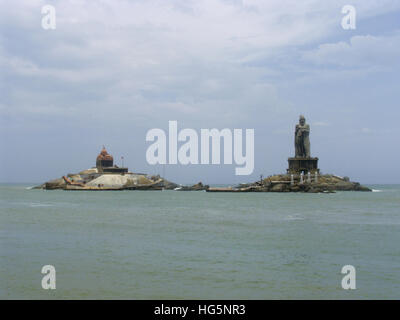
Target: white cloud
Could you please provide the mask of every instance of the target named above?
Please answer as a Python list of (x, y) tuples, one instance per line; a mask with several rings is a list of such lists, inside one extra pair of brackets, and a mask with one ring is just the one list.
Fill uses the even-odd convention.
[[(286, 138), (292, 146), (292, 122), (303, 112), (312, 119), (327, 119), (336, 126), (344, 126), (342, 119), (336, 122), (336, 112), (350, 123), (350, 116), (360, 113), (360, 96), (340, 92), (338, 79), (348, 78), (356, 66), (358, 72), (371, 72), (372, 68), (383, 69), (397, 62), (399, 44), (397, 35), (377, 36), (358, 35), (345, 42), (347, 35), (340, 27), (342, 5), (348, 1), (292, 0), (288, 1), (236, 0), (144, 0), (51, 1), (57, 11), (57, 30), (46, 31), (41, 28), (41, 6), (49, 2), (42, 0), (0, 1), (0, 97), (0, 111), (4, 132), (13, 135), (28, 127), (49, 128), (50, 132), (65, 130), (63, 138), (80, 141), (82, 132), (93, 133), (93, 140), (108, 137), (114, 132), (116, 139), (127, 139), (127, 132), (137, 139), (136, 127), (150, 128), (166, 124), (169, 119), (177, 119), (182, 126), (221, 127), (257, 127), (257, 134), (264, 130), (265, 140), (256, 143), (269, 143), (279, 153)], [(400, 1), (353, 1), (359, 20), (400, 9)], [(393, 94), (393, 85), (380, 92), (383, 97)], [(331, 77), (333, 81), (321, 84), (321, 77)], [(327, 37), (344, 40), (327, 44)], [(324, 126), (329, 123), (317, 120), (313, 125)], [(355, 127), (376, 125), (367, 121)], [(272, 139), (268, 140), (271, 132), (279, 133)], [(137, 154), (137, 162), (142, 161), (141, 154)], [(316, 48), (301, 55), (308, 48)], [(368, 100), (362, 108), (368, 108)]]
[[(231, 126), (239, 122), (273, 122), (283, 117), (293, 110), (293, 105), (280, 96), (278, 88), (283, 68), (294, 68), (290, 65), (279, 65), (281, 54), (291, 48), (314, 43), (333, 31), (340, 22), (340, 6), (336, 2), (304, 1), (235, 1), (216, 0), (194, 1), (126, 1), (55, 1), (57, 16), (57, 30), (45, 31), (40, 26), (40, 8), (46, 1), (3, 2), (0, 14), (1, 28), (5, 31), (0, 39), (0, 64), (3, 74), (13, 85), (5, 84), (5, 96), (1, 113), (13, 116), (35, 114), (86, 118), (102, 122), (119, 114), (149, 120), (186, 117), (190, 121), (200, 121)], [(305, 54), (305, 58), (318, 64), (337, 61), (342, 56), (351, 56), (347, 63), (360, 60), (356, 53), (374, 45), (372, 38), (355, 37), (349, 47), (341, 44), (323, 45), (317, 50)], [(365, 15), (383, 7), (372, 1), (368, 1), (359, 8)], [(382, 43), (386, 51), (391, 50), (383, 38)]]
[(391, 68), (394, 64), (399, 64), (400, 46), (400, 34), (398, 33), (388, 36), (374, 36), (368, 35), (358, 36), (354, 36), (351, 38), (349, 43), (344, 42), (330, 43), (320, 45), (318, 49), (306, 52), (302, 55), (305, 61), (312, 62), (319, 65), (333, 65), (350, 68), (371, 67), (371, 68), (382, 67), (387, 67)]
[[(129, 110), (145, 117), (168, 115), (172, 112), (190, 114), (208, 119), (211, 115), (242, 119), (260, 112), (283, 113), (289, 104), (279, 97), (275, 77), (279, 77), (281, 72), (274, 62), (285, 49), (312, 43), (333, 32), (340, 22), (340, 6), (337, 2), (303, 1), (227, 1), (223, 0), (185, 1), (181, 0), (167, 1), (156, 0), (150, 1), (53, 1), (57, 11), (57, 30), (47, 32), (40, 27), (40, 9), (47, 1), (2, 2), (0, 14), (1, 28), (5, 31), (0, 39), (0, 65), (4, 75), (13, 80), (13, 86), (5, 85), (8, 96), (5, 102), (16, 114), (19, 108), (27, 112), (32, 109), (46, 111), (54, 108), (71, 110), (72, 105), (82, 117), (96, 110), (104, 112)], [(326, 63), (352, 65), (369, 62), (374, 59), (387, 61), (398, 56), (398, 38), (388, 39), (361, 36), (352, 38), (350, 45), (343, 43), (321, 45), (318, 49), (304, 54), (304, 59), (320, 64)], [(384, 4), (392, 2), (365, 1), (356, 3), (359, 11), (366, 16), (386, 10)], [(36, 94), (39, 85), (43, 95)], [(262, 60), (260, 65), (250, 64)], [(380, 59), (381, 52), (387, 53)]]

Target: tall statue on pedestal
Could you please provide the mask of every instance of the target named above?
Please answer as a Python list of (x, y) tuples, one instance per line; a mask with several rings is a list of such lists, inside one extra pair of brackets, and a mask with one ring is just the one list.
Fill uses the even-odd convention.
[(310, 128), (308, 124), (306, 124), (305, 117), (302, 115), (300, 115), (299, 122), (300, 123), (296, 125), (295, 130), (295, 157), (298, 158), (310, 158), (310, 142), (309, 138)]
[(299, 123), (295, 126), (295, 157), (288, 158), (288, 162), (289, 166), (287, 170), (288, 174), (309, 174), (319, 173), (318, 164), (318, 157), (311, 157), (310, 150), (310, 141), (309, 137), (310, 131), (310, 126), (306, 122), (305, 118), (302, 114), (299, 119)]

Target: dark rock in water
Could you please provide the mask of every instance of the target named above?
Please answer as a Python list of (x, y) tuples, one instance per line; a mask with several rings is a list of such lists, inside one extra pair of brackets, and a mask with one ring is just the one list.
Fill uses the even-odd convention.
[(355, 187), (354, 187), (355, 189), (353, 190), (358, 191), (364, 191), (371, 192), (372, 190), (370, 188), (363, 186), (358, 183), (356, 183)]
[(177, 191), (200, 191), (207, 190), (209, 189), (209, 185), (203, 185), (202, 182), (200, 182), (196, 184), (191, 186), (184, 186), (176, 188)]
[(299, 185), (295, 185), (291, 187), (290, 190), (292, 192), (300, 192), (301, 190)]
[(280, 174), (268, 177), (261, 181), (257, 181), (251, 184), (241, 184), (235, 188), (218, 190), (218, 188), (212, 188), (213, 192), (221, 191), (222, 192), (293, 192), (316, 193), (333, 193), (336, 191), (373, 191), (370, 189), (361, 185), (357, 182), (352, 182), (346, 177), (343, 178), (332, 174), (322, 175), (318, 175), (316, 180), (315, 175), (301, 178), (299, 175), (293, 175), (293, 181), (290, 174)]
[(343, 181), (344, 182), (339, 182), (335, 184), (335, 188), (336, 190), (345, 191), (349, 191), (354, 190), (355, 184)]
[(50, 180), (44, 184), (44, 189), (50, 190), (59, 189), (63, 189), (66, 187), (66, 183), (64, 179), (63, 178), (59, 178), (59, 179)]
[(166, 190), (173, 190), (179, 186), (178, 184), (174, 183), (163, 178), (159, 175), (154, 175), (149, 177), (152, 181), (157, 182), (162, 181), (162, 188)]
[(274, 192), (284, 192), (287, 188), (288, 187), (284, 184), (280, 183), (273, 185), (269, 191)]
[(179, 187), (179, 185), (175, 183), (169, 181), (165, 179), (163, 179), (164, 187), (164, 189), (169, 190), (173, 190), (178, 187)]
[(196, 184), (191, 187), (193, 191), (205, 190), (209, 188), (209, 185), (203, 185), (202, 182), (200, 182)]

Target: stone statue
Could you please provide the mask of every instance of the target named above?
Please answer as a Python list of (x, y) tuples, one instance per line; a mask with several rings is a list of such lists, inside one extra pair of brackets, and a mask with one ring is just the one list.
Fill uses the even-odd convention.
[(300, 115), (299, 122), (300, 123), (296, 125), (295, 132), (295, 157), (298, 158), (310, 158), (310, 143), (309, 136), (310, 128), (308, 124), (306, 124), (305, 117), (302, 115)]

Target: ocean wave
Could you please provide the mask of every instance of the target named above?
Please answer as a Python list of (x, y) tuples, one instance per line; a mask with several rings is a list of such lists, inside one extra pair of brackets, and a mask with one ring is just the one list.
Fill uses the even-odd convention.
[(383, 190), (373, 189), (372, 188), (372, 192), (383, 192)]
[(39, 203), (30, 203), (29, 206), (32, 207), (48, 207), (53, 206), (53, 204)]
[(290, 220), (288, 221), (297, 220), (304, 220), (305, 218), (298, 215), (287, 215), (289, 216), (285, 217), (285, 220)]

